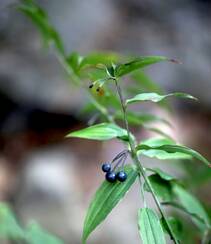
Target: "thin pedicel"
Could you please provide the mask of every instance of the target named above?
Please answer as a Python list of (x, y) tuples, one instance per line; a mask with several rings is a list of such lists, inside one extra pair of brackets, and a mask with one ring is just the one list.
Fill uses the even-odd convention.
[[(118, 154), (111, 162), (112, 163), (104, 163), (102, 166), (102, 171), (106, 173), (105, 177), (107, 181), (113, 183), (117, 180), (121, 182), (123, 182), (127, 179), (127, 175), (125, 171), (124, 172), (124, 167), (127, 157), (129, 153), (129, 151), (128, 150), (124, 150)], [(115, 170), (119, 168), (120, 165), (122, 170), (118, 171)], [(112, 167), (113, 164), (115, 164), (113, 168), (112, 170)]]

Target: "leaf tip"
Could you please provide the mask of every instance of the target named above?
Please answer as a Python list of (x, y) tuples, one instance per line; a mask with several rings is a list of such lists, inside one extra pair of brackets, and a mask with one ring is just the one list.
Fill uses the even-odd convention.
[(176, 64), (183, 64), (180, 60), (172, 59), (168, 59), (168, 61)]
[(71, 132), (67, 134), (63, 137), (65, 138), (68, 138), (73, 137)]

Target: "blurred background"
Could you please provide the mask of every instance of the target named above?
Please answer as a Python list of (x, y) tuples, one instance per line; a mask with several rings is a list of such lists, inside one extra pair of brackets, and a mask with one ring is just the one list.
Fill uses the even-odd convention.
[[(69, 84), (65, 72), (56, 58), (53, 49), (48, 50), (43, 48), (41, 38), (36, 28), (25, 16), (16, 10), (15, 5), (19, 1), (11, 0), (0, 0), (0, 200), (11, 204), (21, 222), (28, 223), (32, 218), (51, 232), (62, 238), (65, 243), (74, 244), (80, 243), (84, 216), (92, 195), (104, 177), (100, 169), (102, 162), (110, 160), (124, 147), (115, 140), (107, 143), (75, 139), (63, 139), (67, 132), (85, 126), (88, 118), (78, 114), (87, 100), (83, 93)], [(79, 1), (75, 0), (42, 0), (37, 1), (47, 12), (51, 22), (62, 36), (68, 53), (77, 50), (81, 55), (98, 50), (111, 51), (139, 56), (144, 55), (162, 55), (182, 61), (182, 66), (164, 63), (153, 66), (145, 71), (155, 81), (168, 91), (181, 91), (189, 93), (199, 98), (200, 103), (192, 103), (185, 101), (174, 103), (174, 114), (165, 115), (173, 121), (174, 128), (170, 133), (178, 141), (196, 149), (211, 160), (211, 41), (211, 0), (171, 0), (167, 1), (155, 0), (83, 0)], [(139, 188), (135, 186), (101, 226), (91, 235), (89, 243), (98, 244), (112, 243), (133, 244), (140, 243), (136, 226), (137, 210), (142, 205), (139, 194)], [(160, 162), (160, 166), (190, 182), (190, 187), (200, 198), (211, 213), (210, 181), (211, 176), (207, 168), (201, 167), (196, 163), (187, 162), (181, 167), (170, 162)], [(144, 164), (158, 165), (157, 161), (144, 158)], [(146, 138), (150, 135), (141, 129), (137, 132), (140, 137)], [(193, 178), (198, 180), (196, 185), (192, 183)]]

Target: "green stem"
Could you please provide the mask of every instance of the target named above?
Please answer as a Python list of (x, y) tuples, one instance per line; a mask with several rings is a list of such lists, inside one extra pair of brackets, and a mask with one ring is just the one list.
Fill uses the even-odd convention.
[(150, 182), (145, 172), (145, 170), (143, 166), (141, 164), (137, 155), (136, 149), (135, 148), (135, 144), (133, 140), (130, 135), (129, 127), (126, 113), (127, 113), (126, 108), (121, 89), (116, 78), (114, 78), (115, 84), (117, 89), (118, 95), (120, 99), (122, 109), (124, 118), (125, 127), (127, 131), (130, 149), (131, 151), (131, 156), (133, 160), (140, 172), (151, 194), (158, 209), (168, 228), (171, 239), (173, 240), (175, 244), (179, 244), (172, 230), (172, 229), (167, 220), (167, 218), (161, 206), (161, 204), (158, 199)]
[(147, 207), (144, 193), (143, 185), (141, 179), (141, 175), (138, 176), (140, 187), (141, 194), (143, 201), (145, 209)]

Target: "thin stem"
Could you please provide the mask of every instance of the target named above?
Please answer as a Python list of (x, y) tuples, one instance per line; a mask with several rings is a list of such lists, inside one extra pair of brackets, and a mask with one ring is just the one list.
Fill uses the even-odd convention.
[(114, 172), (116, 168), (118, 168), (121, 163), (124, 163), (125, 159), (126, 161), (127, 155), (123, 155), (119, 160), (115, 166), (114, 166), (113, 170)]
[(146, 204), (146, 202), (144, 192), (143, 185), (141, 179), (141, 175), (138, 176), (140, 186), (141, 194), (144, 204), (144, 207), (148, 206)]
[(169, 230), (169, 233), (171, 238), (174, 242), (175, 244), (179, 244), (172, 230), (172, 229), (167, 220), (167, 218), (163, 210), (162, 209), (161, 205), (147, 176), (145, 172), (145, 170), (141, 164), (137, 155), (134, 143), (130, 135), (129, 127), (126, 114), (126, 106), (123, 97), (121, 89), (116, 78), (114, 78), (115, 83), (120, 100), (123, 113), (124, 121), (128, 136), (129, 144), (131, 152), (131, 156), (139, 170), (148, 188), (158, 209), (166, 224)]
[(118, 155), (114, 157), (111, 163), (112, 163), (121, 157), (125, 154), (128, 154), (130, 152), (127, 150), (123, 150), (123, 151), (118, 154)]
[(203, 237), (201, 243), (202, 244), (209, 244), (210, 242), (209, 236), (210, 232), (209, 228), (207, 231), (206, 229), (203, 235)]
[(128, 136), (129, 144), (131, 151), (132, 155), (135, 151), (135, 147), (134, 143), (131, 138), (129, 128), (129, 126), (126, 114), (126, 105), (125, 105), (122, 93), (121, 88), (118, 83), (117, 79), (114, 79), (117, 90), (119, 96), (122, 109), (123, 113), (123, 119)]

